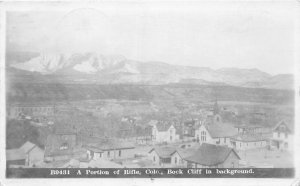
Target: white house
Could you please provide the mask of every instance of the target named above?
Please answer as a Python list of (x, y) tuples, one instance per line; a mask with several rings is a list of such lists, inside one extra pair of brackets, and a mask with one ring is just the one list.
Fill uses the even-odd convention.
[(293, 145), (293, 135), (291, 129), (288, 127), (286, 122), (284, 121), (280, 121), (273, 129), (272, 137), (270, 142), (271, 148), (273, 148), (279, 150), (285, 150), (292, 151)]
[(168, 122), (157, 122), (156, 124), (152, 126), (152, 134), (153, 138), (152, 138), (154, 142), (159, 143), (167, 142), (170, 143), (177, 141), (179, 139), (179, 135), (176, 134), (176, 129), (172, 123)]

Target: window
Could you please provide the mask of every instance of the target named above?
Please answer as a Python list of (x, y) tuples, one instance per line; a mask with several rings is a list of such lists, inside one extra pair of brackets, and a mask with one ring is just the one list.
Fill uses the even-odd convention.
[(177, 164), (177, 157), (175, 157), (175, 164)]
[(231, 163), (231, 168), (234, 168), (234, 162)]
[(224, 138), (224, 143), (226, 143), (226, 138)]
[(65, 150), (69, 148), (68, 145), (69, 147), (68, 143), (64, 143), (60, 146), (60, 150)]
[(119, 157), (121, 157), (121, 150), (119, 150)]
[(154, 155), (153, 158), (154, 163), (156, 160)]
[(107, 151), (107, 157), (110, 157), (110, 151)]
[(206, 141), (206, 132), (205, 131), (201, 131), (201, 141)]
[(280, 132), (278, 132), (278, 138), (280, 138)]

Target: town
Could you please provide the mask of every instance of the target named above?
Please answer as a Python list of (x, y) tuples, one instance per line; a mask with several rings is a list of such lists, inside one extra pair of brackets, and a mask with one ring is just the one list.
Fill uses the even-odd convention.
[(147, 168), (278, 168), (293, 167), (293, 121), (288, 114), (284, 115), (276, 113), (277, 106), (266, 106), (247, 103), (234, 104), (230, 102), (222, 101), (217, 99), (205, 102), (183, 102), (175, 101), (171, 103), (166, 101), (102, 100), (94, 100), (63, 102), (21, 103), (7, 104), (7, 138), (6, 163), (8, 168)]

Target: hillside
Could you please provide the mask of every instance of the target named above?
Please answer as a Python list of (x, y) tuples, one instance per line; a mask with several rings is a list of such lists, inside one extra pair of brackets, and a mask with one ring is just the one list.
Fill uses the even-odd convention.
[(28, 102), (51, 101), (66, 101), (83, 100), (102, 99), (147, 100), (172, 100), (179, 99), (186, 100), (205, 101), (217, 99), (221, 101), (236, 101), (257, 102), (268, 103), (289, 104), (293, 104), (294, 100), (294, 92), (287, 90), (280, 90), (238, 87), (222, 85), (215, 86), (207, 85), (181, 84), (155, 85), (140, 85), (118, 84), (110, 85), (88, 84), (56, 84), (32, 83), (28, 84), (14, 83), (7, 86), (7, 96), (8, 102)]

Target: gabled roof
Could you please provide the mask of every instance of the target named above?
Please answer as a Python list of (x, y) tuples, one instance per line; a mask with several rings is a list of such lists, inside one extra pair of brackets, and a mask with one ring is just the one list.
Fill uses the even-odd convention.
[(175, 154), (177, 152), (182, 159), (184, 159), (191, 156), (195, 154), (197, 150), (197, 148), (192, 148), (184, 149), (178, 148), (177, 150), (176, 148), (176, 152), (175, 150), (171, 155)]
[(99, 142), (92, 144), (87, 145), (87, 148), (91, 148), (98, 149), (99, 153), (101, 151), (113, 150), (124, 149), (131, 149), (135, 148), (133, 144), (128, 142), (119, 141), (119, 140), (108, 139), (106, 140), (102, 140)]
[(234, 136), (238, 133), (237, 132), (234, 127), (230, 124), (225, 123), (222, 123), (218, 124), (211, 124), (206, 127), (208, 131), (212, 138), (229, 137)]
[(33, 149), (36, 145), (28, 141), (27, 142), (23, 144), (20, 148), (22, 150), (26, 153), (27, 153)]
[(273, 131), (277, 131), (280, 130), (279, 127), (281, 125), (285, 125), (286, 126), (286, 130), (290, 133), (292, 133), (291, 129), (289, 127), (286, 122), (287, 121), (282, 120), (281, 121), (277, 123), (273, 129)]
[(86, 149), (97, 153), (103, 153), (104, 151), (96, 147), (90, 146), (86, 146)]
[(240, 158), (236, 152), (231, 148), (226, 147), (228, 146), (221, 146), (204, 143), (203, 143), (199, 149), (191, 156), (185, 158), (185, 160), (196, 163), (202, 165), (208, 166), (212, 166), (217, 165), (222, 163), (227, 159), (230, 154), (230, 153), (234, 153), (237, 157), (239, 160)]
[(156, 124), (157, 130), (161, 132), (166, 131), (173, 125), (171, 122), (160, 122)]
[(168, 147), (156, 147), (152, 148), (149, 152), (150, 154), (153, 150), (154, 151), (157, 153), (159, 157), (164, 158), (170, 158), (172, 154), (176, 151), (176, 148), (175, 147), (171, 147), (167, 146)]
[(7, 149), (6, 152), (6, 159), (7, 161), (20, 160), (26, 159), (26, 155), (24, 151), (20, 149)]

